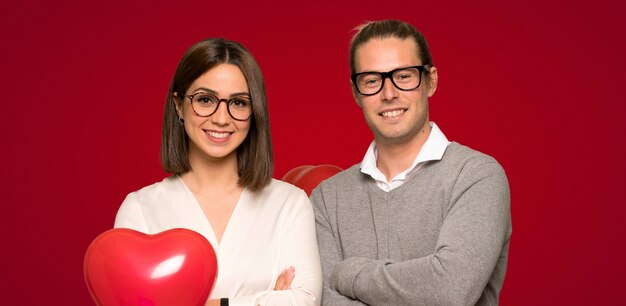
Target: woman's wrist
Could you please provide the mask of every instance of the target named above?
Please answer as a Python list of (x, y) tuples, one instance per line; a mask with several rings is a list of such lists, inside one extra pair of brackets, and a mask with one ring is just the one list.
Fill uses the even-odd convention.
[(211, 299), (207, 301), (204, 306), (220, 306), (220, 299)]

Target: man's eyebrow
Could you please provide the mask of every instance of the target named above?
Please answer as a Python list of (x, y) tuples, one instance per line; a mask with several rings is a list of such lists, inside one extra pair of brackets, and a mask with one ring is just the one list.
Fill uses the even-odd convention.
[(367, 70), (364, 70), (360, 72), (355, 72), (355, 74), (370, 73), (386, 73), (394, 71), (413, 67), (418, 66), (425, 66), (426, 64), (417, 64), (413, 65), (406, 65), (400, 66), (388, 71)]

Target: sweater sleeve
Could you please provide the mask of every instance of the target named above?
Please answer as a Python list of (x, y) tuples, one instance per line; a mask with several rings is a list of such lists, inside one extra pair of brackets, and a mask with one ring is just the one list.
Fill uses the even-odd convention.
[(311, 195), (311, 201), (313, 205), (315, 213), (316, 230), (319, 250), (321, 259), (323, 280), (322, 287), (322, 305), (335, 305), (340, 306), (347, 305), (366, 305), (352, 297), (348, 297), (339, 292), (331, 287), (331, 277), (333, 269), (337, 264), (341, 262), (341, 258), (338, 246), (338, 242), (335, 238), (332, 231), (327, 213), (323, 196), (319, 189), (315, 189)]
[(496, 266), (510, 235), (510, 197), (508, 184), (505, 173), (497, 162), (487, 162), (462, 169), (452, 189), (446, 215), (433, 253), (424, 257), (400, 262), (385, 259), (381, 260), (353, 257), (340, 261), (336, 253), (332, 251), (333, 240), (331, 235), (325, 231), (323, 215), (318, 217), (318, 237), (321, 250), (326, 250), (321, 256), (324, 269), (324, 292), (337, 292), (346, 297), (374, 305), (390, 304), (397, 305), (473, 305), (477, 303)]

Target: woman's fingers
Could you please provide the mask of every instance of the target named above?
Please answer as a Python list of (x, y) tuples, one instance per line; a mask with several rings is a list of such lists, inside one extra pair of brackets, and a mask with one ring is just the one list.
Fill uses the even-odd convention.
[(285, 288), (284, 290), (286, 290), (290, 288), (292, 282), (295, 277), (295, 269), (293, 266), (287, 269), (286, 279), (284, 284)]
[(293, 267), (289, 267), (289, 268), (282, 271), (278, 277), (275, 285), (274, 290), (288, 290), (290, 287), (292, 282), (295, 277), (295, 268)]
[(286, 271), (288, 270), (283, 270), (279, 275), (276, 281), (275, 285), (274, 290), (284, 290), (283, 287), (284, 281), (285, 283)]

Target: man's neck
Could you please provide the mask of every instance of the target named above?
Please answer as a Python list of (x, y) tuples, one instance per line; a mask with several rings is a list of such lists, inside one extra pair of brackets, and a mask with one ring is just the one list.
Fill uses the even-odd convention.
[(429, 135), (430, 135), (431, 127), (429, 122), (426, 122), (423, 128), (419, 131), (417, 135), (406, 141), (397, 143), (393, 143), (376, 140), (377, 160), (377, 167), (385, 176), (388, 182), (390, 181), (396, 176), (410, 167), (421, 150)]

